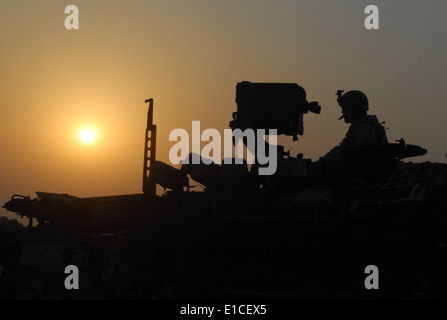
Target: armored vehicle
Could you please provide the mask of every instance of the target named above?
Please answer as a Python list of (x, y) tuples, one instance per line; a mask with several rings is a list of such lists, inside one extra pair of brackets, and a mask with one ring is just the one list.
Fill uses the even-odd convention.
[[(362, 161), (362, 167), (331, 168), (323, 161), (314, 162), (300, 154), (294, 157), (280, 145), (270, 150), (271, 141), (260, 141), (258, 136), (252, 145), (244, 135), (241, 140), (255, 156), (253, 163), (232, 161), (212, 164), (197, 156), (198, 162), (185, 160), (180, 169), (156, 160), (156, 127), (153, 122), (153, 100), (148, 98), (149, 108), (144, 143), (143, 176), (143, 192), (139, 194), (84, 198), (63, 194), (37, 192), (37, 198), (15, 195), (3, 206), (8, 210), (30, 218), (29, 229), (13, 234), (4, 234), (2, 253), (3, 277), (0, 281), (3, 295), (11, 298), (34, 297), (66, 298), (189, 299), (255, 298), (274, 299), (326, 298), (333, 299), (356, 298), (438, 298), (447, 296), (447, 166), (441, 163), (412, 163), (404, 160), (427, 152), (421, 147), (400, 142), (360, 147), (350, 151)], [(236, 87), (237, 108), (229, 125), (233, 132), (251, 130), (275, 130), (278, 135), (290, 135), (296, 140), (304, 133), (303, 114), (309, 112), (320, 113), (319, 102), (308, 102), (304, 88), (295, 83), (263, 83), (239, 82)], [(71, 263), (80, 269), (80, 291), (65, 291), (63, 268)], [(273, 175), (261, 175), (259, 171), (267, 166), (256, 152), (263, 148), (265, 155), (275, 159), (278, 167)], [(165, 189), (164, 194), (157, 194), (157, 184)], [(201, 184), (201, 189), (191, 185), (191, 179)]]

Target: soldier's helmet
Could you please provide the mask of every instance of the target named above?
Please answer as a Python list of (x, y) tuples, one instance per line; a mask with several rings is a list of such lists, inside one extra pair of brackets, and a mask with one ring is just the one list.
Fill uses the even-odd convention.
[(365, 112), (369, 109), (369, 105), (367, 96), (361, 91), (357, 90), (353, 90), (349, 91), (342, 95), (343, 90), (338, 90), (337, 95), (338, 95), (338, 99), (337, 100), (339, 105), (343, 108), (355, 108), (359, 110), (360, 111), (361, 110)]

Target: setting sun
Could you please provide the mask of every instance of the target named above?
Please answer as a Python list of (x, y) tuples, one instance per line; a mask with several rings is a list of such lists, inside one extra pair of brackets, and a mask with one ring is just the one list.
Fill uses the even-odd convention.
[(82, 130), (81, 128), (79, 135), (79, 139), (82, 143), (87, 144), (91, 144), (96, 141), (96, 134), (94, 129), (90, 128), (83, 128)]

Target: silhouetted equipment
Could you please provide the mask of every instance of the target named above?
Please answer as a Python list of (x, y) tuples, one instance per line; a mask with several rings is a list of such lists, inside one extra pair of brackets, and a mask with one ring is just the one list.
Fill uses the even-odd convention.
[(56, 226), (66, 225), (78, 230), (91, 231), (103, 231), (101, 232), (115, 231), (130, 227), (135, 220), (136, 216), (136, 208), (142, 204), (145, 199), (142, 194), (106, 196), (81, 198), (67, 194), (40, 192), (36, 192), (38, 198), (32, 199), (26, 197), (14, 195), (4, 206), (7, 210), (19, 213), (22, 217), (25, 216), (31, 219), (36, 219), (40, 225), (44, 225), (50, 223)]
[(152, 165), (153, 165), (156, 159), (156, 126), (153, 122), (153, 99), (151, 98), (144, 101), (149, 104), (147, 119), (147, 125), (145, 135), (144, 159), (143, 176), (143, 191), (145, 194), (156, 195), (156, 185), (151, 178)]
[(231, 128), (244, 130), (248, 128), (253, 129), (276, 129), (278, 135), (285, 134), (293, 137), (294, 141), (298, 139), (297, 135), (303, 135), (303, 114), (310, 112), (320, 114), (321, 108), (317, 102), (308, 102), (306, 98), (306, 92), (302, 87), (295, 83), (253, 83), (245, 81), (237, 84), (236, 89), (236, 94), (237, 112), (233, 113), (233, 119), (230, 123)]
[(399, 143), (386, 143), (388, 144), (379, 143), (357, 146), (346, 148), (344, 149), (344, 153), (351, 156), (354, 155), (367, 159), (378, 159), (380, 158), (387, 161), (392, 161), (401, 160), (406, 158), (425, 155), (427, 152), (427, 150), (419, 146), (413, 145), (409, 145), (401, 142)]
[[(221, 167), (210, 160), (212, 159), (205, 159), (198, 154), (190, 153), (182, 164), (181, 167), (181, 171), (189, 176), (196, 181), (204, 186), (209, 186), (218, 183), (219, 174)], [(198, 159), (200, 163), (195, 163), (194, 159)]]
[(339, 91), (338, 89), (336, 93), (337, 97), (337, 101), (339, 102), (341, 98), (342, 94), (344, 91), (344, 90), (339, 89)]
[[(319, 298), (370, 297), (413, 298), (420, 294), (417, 279), (428, 279), (433, 289), (429, 293), (436, 297), (447, 297), (447, 165), (434, 163), (408, 163), (400, 160), (425, 154), (428, 150), (409, 144), (402, 139), (394, 143), (348, 148), (345, 152), (354, 160), (358, 159), (359, 168), (348, 162), (343, 184), (327, 184), (324, 175), (324, 166), (303, 157), (301, 152), (294, 158), (281, 146), (277, 146), (278, 164), (276, 174), (260, 179), (253, 164), (249, 172), (246, 161), (236, 165), (234, 157), (221, 164), (183, 163), (180, 170), (156, 159), (156, 127), (153, 122), (153, 99), (148, 99), (149, 104), (144, 149), (143, 193), (138, 194), (85, 198), (80, 198), (66, 194), (37, 192), (37, 199), (15, 194), (4, 206), (8, 210), (39, 221), (39, 226), (30, 228), (22, 239), (36, 235), (33, 241), (40, 242), (58, 231), (68, 235), (64, 248), (83, 246), (97, 262), (97, 269), (111, 256), (97, 254), (105, 247), (104, 234), (118, 237), (125, 232), (129, 236), (124, 241), (115, 274), (117, 283), (133, 269), (123, 261), (132, 261), (138, 270), (131, 274), (134, 280), (127, 283), (132, 289), (118, 297), (161, 298), (170, 290), (170, 297), (181, 299), (246, 298)], [(318, 102), (307, 102), (305, 90), (296, 83), (262, 83), (240, 82), (236, 87), (237, 109), (230, 124), (231, 129), (277, 129), (278, 133), (295, 137), (303, 134), (303, 113), (321, 111)], [(11, 270), (18, 270), (16, 279), (23, 279), (28, 270), (20, 270), (17, 266), (21, 252), (30, 252), (27, 240), (11, 249), (16, 254), (3, 265), (4, 279)], [(381, 290), (364, 290), (365, 267), (370, 264), (379, 265)], [(189, 185), (188, 176), (204, 185), (204, 192), (195, 192)], [(156, 195), (157, 184), (166, 189), (163, 195)], [(112, 294), (120, 290), (95, 290)]]
[(184, 172), (160, 161), (156, 161), (152, 164), (151, 171), (151, 181), (165, 188), (168, 188), (174, 191), (189, 191), (189, 181), (187, 176)]

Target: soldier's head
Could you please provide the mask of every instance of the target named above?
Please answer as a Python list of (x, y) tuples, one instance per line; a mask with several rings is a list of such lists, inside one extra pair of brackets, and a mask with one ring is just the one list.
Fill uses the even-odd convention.
[(344, 118), (345, 123), (351, 123), (358, 119), (365, 117), (369, 108), (368, 100), (366, 95), (362, 92), (358, 90), (353, 90), (349, 91), (342, 95), (343, 90), (338, 90), (337, 94), (338, 98), (337, 100), (339, 104), (342, 109), (342, 115), (339, 119)]

